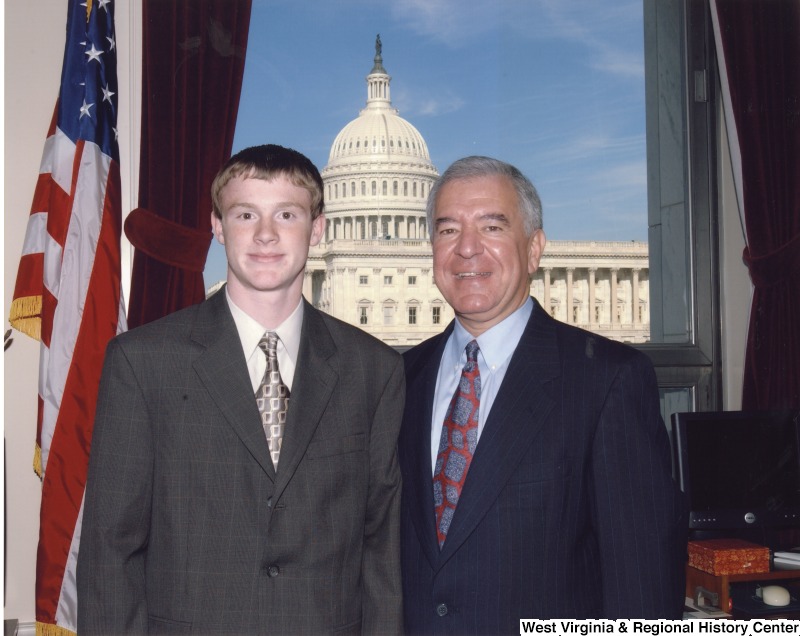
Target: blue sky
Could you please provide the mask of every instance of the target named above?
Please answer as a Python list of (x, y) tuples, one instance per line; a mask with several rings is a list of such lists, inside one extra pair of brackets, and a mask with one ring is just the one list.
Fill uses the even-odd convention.
[[(259, 143), (278, 143), (304, 152), (321, 170), (327, 163), (331, 144), (338, 133), (366, 103), (366, 76), (372, 68), (376, 33), (381, 35), (384, 66), (390, 74), (392, 103), (425, 137), (433, 163), (441, 173), (456, 159), (471, 154), (491, 155), (516, 165), (535, 183), (543, 202), (545, 232), (550, 240), (647, 240), (642, 0), (253, 0), (250, 33), (234, 151)], [(208, 285), (225, 278), (224, 251), (214, 242), (206, 270)]]

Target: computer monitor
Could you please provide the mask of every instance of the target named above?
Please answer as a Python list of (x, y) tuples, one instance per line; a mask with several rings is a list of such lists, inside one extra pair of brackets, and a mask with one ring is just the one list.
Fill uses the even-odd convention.
[(689, 526), (691, 530), (730, 530), (754, 528), (776, 528), (800, 525), (800, 411), (762, 412), (731, 411), (678, 413), (672, 415), (676, 479), (688, 497), (690, 509)]

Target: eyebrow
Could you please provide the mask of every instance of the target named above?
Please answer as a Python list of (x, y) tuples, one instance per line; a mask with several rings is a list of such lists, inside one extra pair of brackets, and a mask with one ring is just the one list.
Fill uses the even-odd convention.
[[(283, 202), (278, 202), (272, 205), (270, 209), (279, 210), (279, 209), (292, 208), (305, 209), (303, 205), (299, 203), (291, 201), (285, 201)], [(230, 205), (229, 209), (243, 208), (255, 210), (260, 208), (260, 206), (256, 204), (242, 201), (243, 202), (235, 202)]]
[[(488, 213), (480, 216), (477, 220), (480, 222), (496, 222), (507, 226), (511, 225), (506, 214), (500, 213)], [(457, 223), (459, 222), (450, 217), (443, 217), (436, 219), (434, 223), (435, 227), (451, 223)]]

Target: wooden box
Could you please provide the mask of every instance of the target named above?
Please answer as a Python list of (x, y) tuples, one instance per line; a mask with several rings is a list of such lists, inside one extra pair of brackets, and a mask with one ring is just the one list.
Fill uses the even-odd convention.
[(700, 570), (715, 575), (722, 575), (770, 572), (770, 555), (769, 548), (738, 539), (711, 539), (705, 540), (689, 541), (688, 547), (689, 565)]

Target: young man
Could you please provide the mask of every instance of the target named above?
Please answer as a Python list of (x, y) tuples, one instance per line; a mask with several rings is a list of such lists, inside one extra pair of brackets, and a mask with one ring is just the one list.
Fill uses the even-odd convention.
[(407, 402), (399, 444), (403, 486), (401, 533), (405, 626), (408, 634), (517, 634), (520, 618), (679, 618), (682, 613), (686, 522), (679, 493), (672, 480), (668, 436), (660, 416), (655, 374), (647, 358), (632, 348), (555, 321), (530, 296), (530, 279), (538, 267), (545, 245), (539, 197), (530, 181), (513, 166), (485, 157), (467, 157), (450, 166), (431, 191), (428, 204), (435, 282), (457, 316), (443, 333), (406, 352)]
[(228, 264), (227, 287), (204, 302), (119, 336), (109, 345), (100, 390), (87, 485), (78, 568), (79, 631), (82, 635), (127, 633), (270, 634), (394, 634), (402, 631), (398, 541), (400, 478), (395, 449), (404, 400), (402, 361), (397, 353), (365, 333), (317, 311), (300, 296), (309, 246), (318, 244), (324, 232), (323, 185), (316, 167), (300, 153), (274, 145), (243, 149), (224, 166), (212, 185), (214, 235), (225, 247)]

